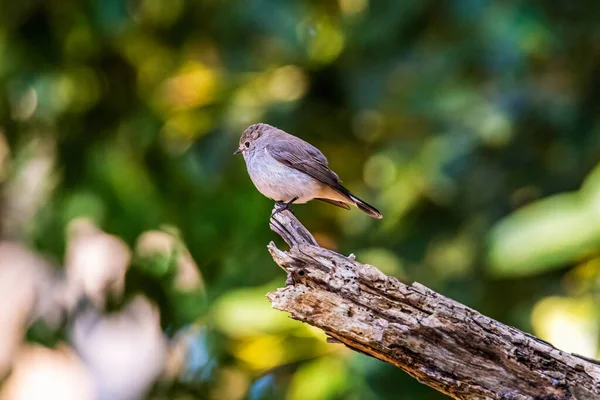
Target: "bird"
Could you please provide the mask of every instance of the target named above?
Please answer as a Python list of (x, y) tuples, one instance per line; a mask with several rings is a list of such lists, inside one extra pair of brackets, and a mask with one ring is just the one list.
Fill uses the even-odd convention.
[(276, 202), (276, 213), (289, 208), (293, 204), (302, 204), (314, 199), (326, 202), (348, 210), (354, 206), (374, 218), (381, 219), (382, 215), (377, 209), (354, 195), (343, 186), (337, 174), (329, 168), (328, 161), (321, 151), (309, 143), (280, 129), (265, 123), (257, 123), (246, 128), (241, 136), (238, 149), (233, 153), (243, 155), (250, 178), (260, 193)]

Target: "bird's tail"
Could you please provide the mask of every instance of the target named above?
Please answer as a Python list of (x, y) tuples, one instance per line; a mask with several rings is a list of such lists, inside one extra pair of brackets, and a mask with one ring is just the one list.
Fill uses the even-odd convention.
[(378, 219), (382, 219), (383, 217), (381, 213), (374, 207), (372, 206), (360, 199), (350, 193), (348, 193), (349, 198), (350, 198), (359, 209), (367, 214), (372, 217)]

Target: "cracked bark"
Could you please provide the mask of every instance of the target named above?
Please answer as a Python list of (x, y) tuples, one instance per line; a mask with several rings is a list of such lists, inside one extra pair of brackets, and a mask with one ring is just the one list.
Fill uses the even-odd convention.
[(466, 306), (437, 293), (418, 283), (405, 285), (393, 277), (387, 276), (373, 266), (359, 263), (354, 259), (320, 247), (313, 237), (288, 210), (272, 216), (269, 227), (283, 238), (290, 247), (290, 251), (282, 251), (271, 242), (268, 248), (275, 262), (287, 272), (288, 276), (285, 287), (267, 295), (274, 309), (289, 312), (293, 318), (322, 329), (335, 342), (339, 342), (354, 350), (374, 357), (400, 368), (419, 381), (457, 399), (545, 399), (549, 400), (568, 399), (581, 400), (600, 399), (600, 366), (595, 360), (558, 350), (545, 341), (489, 318)]

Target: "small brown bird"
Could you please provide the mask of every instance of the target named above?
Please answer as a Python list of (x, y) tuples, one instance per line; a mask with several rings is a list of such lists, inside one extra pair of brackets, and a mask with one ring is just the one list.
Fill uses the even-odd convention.
[(239, 143), (239, 147), (233, 154), (242, 153), (246, 163), (248, 172), (252, 181), (260, 193), (273, 200), (280, 206), (278, 210), (286, 209), (293, 203), (305, 203), (313, 199), (321, 200), (345, 209), (355, 206), (373, 218), (381, 219), (382, 215), (377, 209), (358, 198), (342, 185), (340, 180), (336, 173), (329, 168), (327, 159), (318, 149), (305, 141), (267, 124), (260, 123), (249, 126), (243, 133)]

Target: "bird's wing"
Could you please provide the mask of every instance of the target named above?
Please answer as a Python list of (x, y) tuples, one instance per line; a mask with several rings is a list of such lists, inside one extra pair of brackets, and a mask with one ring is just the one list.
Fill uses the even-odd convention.
[(292, 136), (283, 140), (277, 139), (273, 141), (266, 146), (267, 152), (277, 161), (291, 168), (298, 170), (339, 191), (342, 187), (338, 175), (329, 169), (327, 160), (323, 154), (316, 148), (308, 143)]

